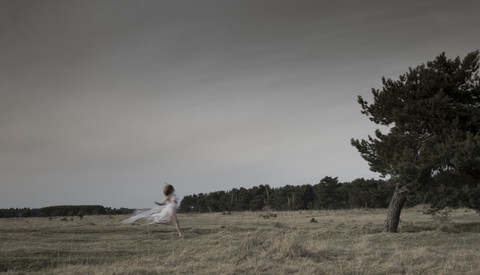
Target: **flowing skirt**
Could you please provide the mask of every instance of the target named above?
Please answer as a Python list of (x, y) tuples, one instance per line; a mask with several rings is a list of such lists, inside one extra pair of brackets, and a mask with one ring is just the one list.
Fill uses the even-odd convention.
[(147, 224), (162, 223), (170, 223), (176, 221), (176, 210), (174, 205), (168, 204), (164, 206), (158, 206), (149, 210), (143, 211), (136, 211), (133, 216), (127, 219), (122, 221), (122, 223), (133, 223), (139, 219), (146, 218), (147, 220)]

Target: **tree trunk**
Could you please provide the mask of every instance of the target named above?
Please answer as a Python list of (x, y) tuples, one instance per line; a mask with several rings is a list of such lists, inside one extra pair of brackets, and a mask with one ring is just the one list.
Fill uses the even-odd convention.
[(383, 232), (392, 233), (396, 233), (399, 223), (400, 219), (400, 215), (404, 204), (407, 198), (408, 190), (405, 188), (401, 188), (397, 185), (394, 193), (390, 201), (388, 214), (384, 224)]

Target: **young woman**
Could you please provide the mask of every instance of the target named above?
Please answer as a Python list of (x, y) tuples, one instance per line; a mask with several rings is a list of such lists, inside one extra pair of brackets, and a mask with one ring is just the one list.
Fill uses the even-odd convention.
[(178, 233), (180, 237), (183, 237), (180, 228), (176, 213), (176, 209), (178, 205), (178, 197), (174, 194), (175, 188), (171, 185), (166, 185), (163, 190), (165, 197), (164, 201), (160, 203), (155, 201), (155, 205), (156, 204), (160, 206), (153, 208), (153, 209), (138, 213), (128, 219), (124, 220), (123, 223), (132, 223), (139, 219), (143, 218), (147, 218), (149, 224), (159, 223), (164, 224), (169, 224), (174, 223), (176, 227)]

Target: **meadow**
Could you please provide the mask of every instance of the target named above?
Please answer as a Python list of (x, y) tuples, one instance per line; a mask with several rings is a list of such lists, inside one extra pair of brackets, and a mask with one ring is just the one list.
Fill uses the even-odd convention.
[(173, 225), (144, 225), (141, 221), (127, 226), (120, 221), (129, 216), (98, 216), (39, 218), (16, 218), (0, 219), (0, 273), (7, 274), (240, 274), (480, 274), (480, 216), (474, 210), (462, 209), (452, 211), (447, 219), (435, 219), (422, 213), (418, 207), (403, 210), (398, 234), (388, 234), (380, 232), (387, 213), (385, 209), (369, 210), (296, 211), (288, 212), (246, 212), (191, 214), (178, 214), (185, 237), (179, 238)]

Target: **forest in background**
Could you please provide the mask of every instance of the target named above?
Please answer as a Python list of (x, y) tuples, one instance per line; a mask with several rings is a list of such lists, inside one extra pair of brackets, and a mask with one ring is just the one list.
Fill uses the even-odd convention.
[(86, 215), (114, 215), (129, 214), (134, 212), (134, 209), (122, 208), (117, 209), (117, 208), (106, 207), (99, 205), (60, 205), (58, 206), (51, 206), (40, 208), (18, 208), (0, 209), (0, 218), (30, 217), (43, 217), (66, 216), (77, 216), (82, 217)]
[[(387, 208), (391, 197), (395, 189), (394, 184), (388, 180), (359, 178), (350, 182), (341, 182), (336, 178), (326, 176), (316, 185), (307, 184), (298, 186), (288, 185), (281, 187), (273, 188), (268, 185), (261, 185), (250, 188), (235, 188), (229, 191), (218, 191), (184, 196), (178, 209), (179, 212), (188, 213), (222, 212), (235, 211), (255, 211), (268, 210), (277, 211), (343, 209), (366, 208)], [(99, 205), (61, 205), (38, 208), (20, 208), (0, 209), (0, 218), (23, 217), (83, 216), (88, 215), (117, 215), (134, 213), (134, 209), (124, 208), (112, 208)], [(413, 206), (422, 202), (422, 198), (410, 196), (407, 202), (407, 206)]]
[[(268, 185), (261, 185), (253, 187), (249, 189), (243, 188), (235, 188), (229, 191), (220, 191), (190, 195), (183, 197), (179, 210), (181, 212), (197, 212), (201, 213), (208, 212), (273, 210), (277, 211), (300, 210), (342, 209), (363, 208), (387, 208), (391, 197), (395, 189), (395, 185), (389, 181), (378, 179), (366, 179), (360, 178), (350, 182), (341, 182), (336, 178), (329, 177), (327, 176), (314, 185), (307, 184), (299, 186), (287, 185), (283, 187), (273, 188)], [(421, 202), (421, 199), (417, 197), (410, 197), (406, 206), (412, 206)]]

